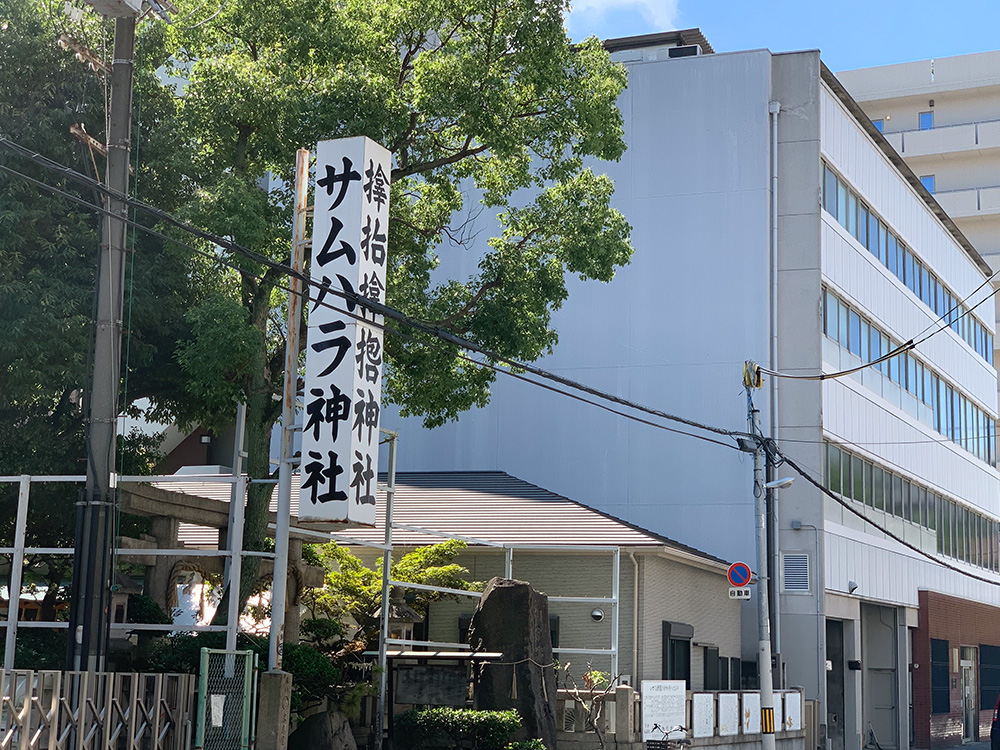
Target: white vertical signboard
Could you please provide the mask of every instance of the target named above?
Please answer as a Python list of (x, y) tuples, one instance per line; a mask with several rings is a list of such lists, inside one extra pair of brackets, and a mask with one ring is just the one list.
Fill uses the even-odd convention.
[[(310, 292), (305, 380), (299, 520), (374, 526), (375, 517), (383, 351), (382, 317), (349, 299), (313, 287)], [(316, 153), (316, 179), (310, 280), (384, 304), (391, 164), (389, 151), (363, 136), (318, 143)], [(343, 314), (344, 309), (362, 320)]]

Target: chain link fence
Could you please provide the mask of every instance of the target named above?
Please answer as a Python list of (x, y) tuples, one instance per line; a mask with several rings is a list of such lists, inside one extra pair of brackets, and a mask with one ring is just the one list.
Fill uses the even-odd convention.
[(195, 750), (250, 750), (255, 732), (255, 723), (257, 655), (250, 651), (231, 651), (202, 648), (200, 661), (198, 699), (198, 715), (196, 729)]

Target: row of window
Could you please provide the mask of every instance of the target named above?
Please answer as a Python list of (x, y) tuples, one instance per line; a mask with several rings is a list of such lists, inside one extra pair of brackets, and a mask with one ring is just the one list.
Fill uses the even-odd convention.
[[(932, 413), (931, 424), (937, 431), (990, 465), (996, 465), (996, 424), (989, 415), (948, 383), (935, 372), (909, 353), (903, 353), (871, 366), (930, 408)], [(900, 345), (868, 319), (824, 287), (823, 294), (823, 329), (825, 334), (865, 362), (877, 360)]]
[(951, 328), (967, 342), (983, 359), (993, 365), (993, 337), (982, 323), (976, 319), (951, 291), (915, 255), (832, 169), (823, 163), (823, 208), (876, 257), (892, 273), (899, 279), (940, 318), (946, 319)]
[[(929, 130), (934, 128), (934, 111), (927, 111), (918, 113), (918, 124), (920, 130)], [(879, 132), (884, 132), (884, 118), (872, 120), (873, 124)]]
[(828, 442), (826, 450), (825, 485), (829, 490), (862, 504), (935, 532), (938, 553), (987, 569), (1000, 572), (1000, 525), (994, 520), (973, 511), (868, 460)]

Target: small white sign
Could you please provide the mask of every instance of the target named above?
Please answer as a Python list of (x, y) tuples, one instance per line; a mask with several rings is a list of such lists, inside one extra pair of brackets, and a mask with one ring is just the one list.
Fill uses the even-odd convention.
[(697, 738), (714, 736), (715, 703), (713, 693), (695, 693), (692, 697), (692, 735)]
[(740, 725), (739, 704), (739, 695), (736, 693), (720, 693), (718, 696), (718, 732), (720, 736), (733, 736), (738, 734)]
[(784, 726), (786, 730), (791, 731), (801, 730), (802, 726), (801, 707), (801, 692), (786, 692), (784, 696), (785, 702), (785, 707)]
[(642, 680), (641, 687), (642, 729), (644, 741), (654, 740), (677, 739), (683, 737), (679, 732), (667, 735), (668, 730), (675, 726), (686, 726), (686, 682), (682, 680)]
[(751, 597), (751, 589), (746, 587), (731, 587), (729, 590), (729, 596), (730, 600), (743, 599), (749, 600)]
[(756, 692), (742, 694), (742, 720), (743, 734), (761, 734), (761, 707), (760, 694)]

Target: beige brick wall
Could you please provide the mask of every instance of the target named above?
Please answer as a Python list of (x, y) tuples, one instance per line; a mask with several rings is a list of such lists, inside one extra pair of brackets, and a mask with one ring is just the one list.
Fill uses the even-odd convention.
[(640, 639), (640, 679), (660, 679), (662, 675), (662, 621), (682, 622), (692, 625), (694, 630), (691, 653), (692, 690), (703, 688), (703, 650), (698, 644), (710, 644), (718, 647), (720, 656), (741, 657), (740, 618), (740, 603), (729, 599), (728, 592), (730, 587), (724, 571), (716, 572), (701, 569), (661, 557), (641, 557), (640, 620), (646, 627)]
[[(668, 559), (645, 550), (635, 554), (640, 566), (639, 622), (644, 624), (639, 633), (638, 668), (632, 665), (634, 566), (626, 552), (621, 554), (619, 629), (619, 674), (631, 675), (635, 686), (643, 679), (662, 678), (662, 621), (684, 622), (695, 627), (691, 653), (692, 689), (703, 688), (703, 643), (717, 646), (722, 657), (740, 657), (740, 604), (728, 598), (729, 585), (724, 571), (714, 572)], [(513, 577), (530, 582), (536, 589), (548, 595), (610, 597), (612, 593), (612, 555), (604, 553), (574, 553), (514, 551)], [(611, 641), (611, 605), (550, 602), (550, 613), (559, 616), (559, 642), (562, 647), (589, 648), (609, 648)], [(431, 640), (455, 643), (459, 637), (459, 615), (473, 613), (478, 600), (465, 597), (435, 603), (428, 617)], [(484, 582), (495, 576), (504, 576), (504, 553), (500, 550), (475, 550), (466, 551), (457, 561), (469, 569), (471, 580)], [(605, 656), (564, 655), (559, 662), (571, 662), (571, 671), (577, 678), (589, 668), (610, 671), (610, 658)], [(597, 606), (606, 612), (602, 622), (595, 622), (589, 614)], [(369, 565), (376, 559), (370, 552), (362, 555)]]

